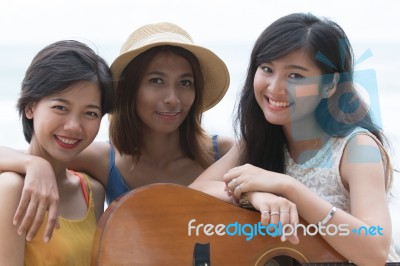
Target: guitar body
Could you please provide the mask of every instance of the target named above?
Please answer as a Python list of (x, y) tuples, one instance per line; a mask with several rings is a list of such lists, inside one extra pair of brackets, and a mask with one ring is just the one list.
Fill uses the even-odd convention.
[[(260, 213), (248, 210), (226, 203), (207, 194), (182, 186), (171, 184), (154, 184), (133, 190), (110, 205), (101, 218), (96, 231), (92, 255), (92, 265), (193, 265), (194, 246), (198, 243), (209, 243), (210, 251), (210, 262), (214, 265), (264, 265), (273, 258), (277, 256), (287, 256), (293, 258), (299, 263), (346, 262), (344, 258), (335, 251), (318, 235), (312, 237), (299, 234), (300, 244), (296, 245), (285, 242), (281, 242), (279, 237), (257, 235), (247, 242), (246, 236), (217, 235), (215, 230), (207, 231), (209, 235), (206, 235), (204, 226), (199, 224), (226, 225), (237, 222), (241, 224), (257, 224), (260, 220)], [(191, 223), (194, 227), (198, 226), (198, 234), (196, 236), (196, 228), (192, 228), (190, 237), (188, 224), (192, 219), (196, 220)]]

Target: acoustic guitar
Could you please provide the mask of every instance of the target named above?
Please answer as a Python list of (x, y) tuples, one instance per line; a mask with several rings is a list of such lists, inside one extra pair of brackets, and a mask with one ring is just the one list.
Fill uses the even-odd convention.
[[(254, 229), (252, 235), (250, 225), (259, 226), (260, 213), (248, 210), (229, 204), (204, 193), (183, 186), (172, 184), (152, 184), (129, 192), (112, 203), (101, 217), (96, 230), (92, 254), (92, 265), (190, 265), (201, 266), (236, 265), (241, 266), (252, 265), (257, 266), (274, 265), (353, 265), (328, 245), (319, 235), (311, 236), (305, 236), (298, 232), (300, 243), (296, 245), (287, 242), (281, 242), (279, 237), (262, 234)], [(386, 265), (400, 265), (400, 263), (389, 263)]]

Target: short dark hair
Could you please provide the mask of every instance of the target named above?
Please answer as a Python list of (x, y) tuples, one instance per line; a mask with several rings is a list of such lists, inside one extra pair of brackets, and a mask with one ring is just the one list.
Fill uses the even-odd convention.
[(60, 92), (77, 82), (85, 81), (89, 81), (98, 83), (101, 93), (101, 109), (102, 115), (111, 111), (114, 105), (115, 97), (115, 91), (113, 85), (112, 75), (109, 67), (105, 60), (94, 52), (90, 47), (80, 42), (73, 40), (64, 40), (53, 43), (47, 46), (38, 53), (33, 59), (25, 74), (22, 85), (20, 96), (18, 100), (17, 107), (20, 116), (22, 120), (23, 131), (26, 141), (30, 143), (33, 132), (33, 119), (28, 119), (25, 115), (25, 108), (47, 96)]

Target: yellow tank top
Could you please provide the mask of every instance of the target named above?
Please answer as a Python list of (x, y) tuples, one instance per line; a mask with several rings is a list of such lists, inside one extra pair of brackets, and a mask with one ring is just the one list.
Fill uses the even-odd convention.
[[(55, 229), (51, 240), (47, 243), (44, 242), (42, 238), (45, 229), (46, 223), (43, 223), (38, 232), (37, 236), (31, 241), (25, 243), (25, 265), (39, 266), (51, 265), (72, 266), (76, 265), (83, 266), (90, 265), (91, 251), (93, 239), (96, 227), (96, 222), (92, 192), (88, 178), (85, 178), (89, 188), (89, 199), (88, 210), (85, 216), (80, 220), (69, 220), (59, 217), (60, 229)], [(46, 214), (45, 221), (47, 220), (47, 212)]]

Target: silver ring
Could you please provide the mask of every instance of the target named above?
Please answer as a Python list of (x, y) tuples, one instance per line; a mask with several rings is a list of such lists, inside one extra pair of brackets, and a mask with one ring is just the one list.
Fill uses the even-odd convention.
[(271, 217), (273, 215), (280, 215), (280, 213), (278, 212), (272, 212), (270, 213)]
[(263, 211), (261, 211), (261, 215), (264, 216), (264, 215), (267, 216), (269, 215), (269, 211), (265, 210)]
[(240, 190), (240, 193), (244, 193), (243, 192), (239, 184), (238, 186), (236, 186), (234, 190), (236, 191), (237, 189)]
[(235, 189), (238, 185), (236, 179), (237, 178), (235, 178), (231, 180), (231, 182), (235, 187)]

